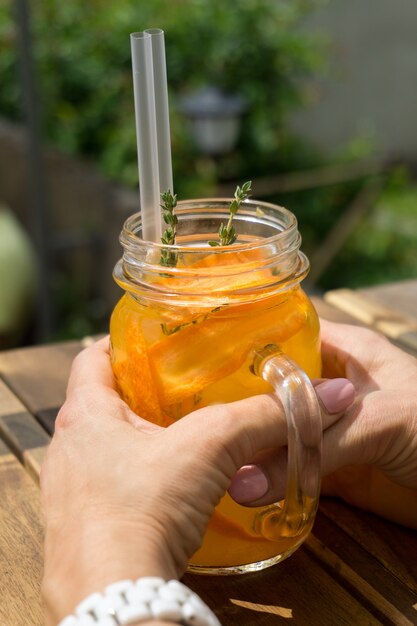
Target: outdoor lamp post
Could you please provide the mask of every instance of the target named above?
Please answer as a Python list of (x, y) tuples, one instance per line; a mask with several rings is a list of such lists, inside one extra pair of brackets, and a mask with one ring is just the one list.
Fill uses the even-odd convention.
[(190, 120), (192, 132), (197, 145), (203, 155), (217, 157), (229, 153), (234, 147), (238, 138), (242, 114), (247, 110), (247, 102), (242, 96), (227, 94), (215, 87), (207, 87), (199, 91), (181, 98), (179, 110)]

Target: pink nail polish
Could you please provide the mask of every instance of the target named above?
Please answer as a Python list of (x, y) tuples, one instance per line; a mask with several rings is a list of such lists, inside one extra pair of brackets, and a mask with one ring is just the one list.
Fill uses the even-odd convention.
[(269, 488), (268, 480), (265, 474), (259, 466), (255, 465), (248, 465), (239, 469), (239, 470), (234, 477), (229, 488), (229, 493), (234, 500), (239, 503), (244, 504), (255, 501), (264, 496), (267, 492)]
[(329, 414), (334, 414), (345, 410), (353, 403), (355, 396), (355, 389), (352, 383), (348, 380), (344, 378), (329, 379), (315, 387), (315, 391)]

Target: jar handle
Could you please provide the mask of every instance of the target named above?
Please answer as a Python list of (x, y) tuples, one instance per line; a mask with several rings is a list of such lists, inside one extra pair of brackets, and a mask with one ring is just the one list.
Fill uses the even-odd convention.
[(318, 506), (321, 476), (322, 423), (320, 407), (314, 388), (305, 372), (276, 346), (267, 346), (264, 350), (257, 352), (254, 362), (254, 371), (272, 386), (283, 407), (287, 422), (288, 440), (287, 479), (285, 500), (264, 510), (259, 514), (256, 526), (259, 532), (268, 539), (275, 540), (285, 537), (293, 537), (302, 536), (300, 544), (311, 528)]

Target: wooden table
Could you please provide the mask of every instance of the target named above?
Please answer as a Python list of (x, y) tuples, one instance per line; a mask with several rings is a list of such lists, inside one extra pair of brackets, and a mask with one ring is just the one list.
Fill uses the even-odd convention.
[[(217, 578), (186, 575), (186, 580), (216, 611), (224, 626), (306, 625), (311, 626), (356, 626), (380, 624), (417, 625), (417, 533), (346, 505), (335, 499), (323, 498), (312, 535), (292, 557), (271, 569), (241, 577)], [(63, 401), (70, 363), (82, 346), (82, 341), (63, 344), (0, 352), (0, 626), (40, 626), (43, 622), (39, 587), (42, 569), (42, 523), (38, 482), (40, 464), (51, 435), (57, 411)], [(316, 299), (315, 304), (323, 317), (337, 321), (364, 323), (379, 329), (408, 351), (417, 355), (417, 280), (355, 291), (340, 290), (326, 294), (325, 299)]]

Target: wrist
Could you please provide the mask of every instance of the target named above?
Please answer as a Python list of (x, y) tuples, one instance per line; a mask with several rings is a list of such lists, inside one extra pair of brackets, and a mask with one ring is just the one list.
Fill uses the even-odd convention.
[[(54, 624), (70, 613), (79, 602), (92, 593), (120, 579), (136, 579), (142, 576), (155, 576), (167, 579), (177, 578), (179, 574), (178, 570), (168, 550), (164, 549), (164, 543), (149, 525), (140, 526), (104, 520), (95, 523), (89, 519), (88, 523), (74, 521), (47, 528), (45, 540), (45, 566), (42, 590), (46, 608), (48, 624)], [(154, 621), (151, 626), (156, 626)]]
[(135, 581), (123, 579), (115, 582), (100, 591), (96, 591), (85, 598), (75, 607), (73, 612), (59, 622), (59, 626), (87, 626), (85, 624), (113, 626), (117, 624), (133, 626), (138, 622), (144, 625), (148, 624), (153, 626), (175, 624), (209, 626), (221, 626), (215, 615), (201, 599), (201, 598), (186, 586), (177, 580), (165, 580), (159, 577), (141, 577)]

